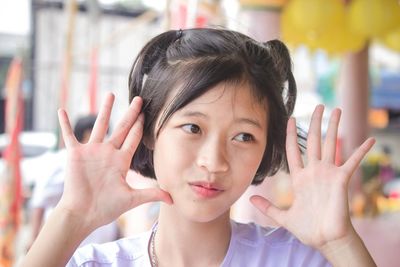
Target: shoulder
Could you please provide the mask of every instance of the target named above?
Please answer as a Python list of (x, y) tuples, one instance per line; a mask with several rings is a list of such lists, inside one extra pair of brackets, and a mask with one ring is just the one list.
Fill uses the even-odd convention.
[(294, 236), (290, 232), (283, 228), (262, 227), (253, 223), (243, 224), (232, 221), (232, 239), (226, 259), (226, 266), (238, 266), (242, 263), (251, 261), (250, 266), (312, 266), (330, 266), (323, 256), (317, 250), (303, 244)]
[(150, 232), (146, 232), (136, 236), (102, 244), (90, 244), (78, 249), (74, 254), (67, 266), (115, 266), (148, 266), (148, 260), (147, 248)]

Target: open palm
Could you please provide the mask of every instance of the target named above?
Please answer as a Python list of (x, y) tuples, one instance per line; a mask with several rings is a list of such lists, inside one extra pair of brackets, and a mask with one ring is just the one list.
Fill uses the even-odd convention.
[(297, 140), (296, 122), (293, 118), (289, 119), (287, 130), (286, 150), (293, 189), (293, 203), (289, 209), (283, 210), (276, 207), (266, 199), (260, 196), (252, 196), (251, 201), (258, 209), (291, 232), (304, 243), (319, 249), (328, 243), (344, 238), (353, 231), (348, 210), (348, 182), (362, 159), (374, 143), (374, 139), (368, 139), (358, 148), (342, 166), (335, 166), (335, 161), (337, 133), (340, 116), (340, 110), (336, 109), (332, 112), (325, 140), (321, 149), (321, 123), (324, 106), (318, 105), (313, 114), (307, 139), (307, 162), (306, 167), (302, 160)]
[(59, 119), (68, 155), (67, 167), (64, 192), (58, 206), (80, 216), (84, 216), (87, 224), (94, 228), (112, 221), (126, 211), (143, 203), (153, 201), (160, 201), (171, 202), (169, 194), (157, 188), (145, 189), (132, 189), (125, 180), (133, 155), (142, 137), (143, 125), (143, 115), (139, 115), (141, 109), (142, 101), (138, 96), (133, 100), (129, 108), (111, 136), (108, 140), (104, 140), (107, 132), (114, 98), (113, 94), (109, 94), (99, 113), (89, 140), (87, 144), (82, 144), (77, 141), (71, 128), (67, 114), (64, 110), (59, 110)]

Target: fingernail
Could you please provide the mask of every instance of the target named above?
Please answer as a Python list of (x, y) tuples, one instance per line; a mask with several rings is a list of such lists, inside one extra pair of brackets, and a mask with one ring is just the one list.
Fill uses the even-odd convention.
[(135, 96), (132, 101), (133, 103), (134, 101), (137, 102), (141, 101), (141, 97), (137, 96)]

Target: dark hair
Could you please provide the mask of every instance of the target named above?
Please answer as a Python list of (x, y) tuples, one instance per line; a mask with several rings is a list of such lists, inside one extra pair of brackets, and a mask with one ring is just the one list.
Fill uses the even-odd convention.
[[(187, 29), (189, 30), (168, 31), (156, 36), (145, 45), (134, 62), (129, 76), (129, 102), (136, 96), (140, 96), (144, 99), (143, 110), (145, 117), (143, 140), (140, 144), (133, 158), (131, 167), (143, 175), (148, 177), (155, 178), (152, 149), (145, 144), (153, 143), (159, 131), (170, 117), (177, 111), (218, 84), (225, 82), (238, 84), (244, 82), (251, 87), (255, 97), (268, 108), (268, 122), (267, 145), (260, 165), (251, 184), (260, 184), (266, 176), (272, 176), (283, 167), (287, 168), (286, 152), (285, 151), (286, 127), (289, 116), (293, 113), (296, 97), (296, 86), (291, 67), (291, 61), (288, 49), (281, 41), (277, 40), (260, 43), (241, 33), (223, 29)], [(165, 107), (155, 134), (156, 121), (163, 107)], [(173, 99), (167, 104), (167, 100), (173, 90), (177, 90)]]
[(96, 120), (96, 115), (86, 115), (88, 116), (81, 117), (78, 119), (74, 127), (74, 133), (78, 141), (80, 142), (82, 141), (84, 137), (84, 133), (89, 130), (90, 132), (93, 128)]

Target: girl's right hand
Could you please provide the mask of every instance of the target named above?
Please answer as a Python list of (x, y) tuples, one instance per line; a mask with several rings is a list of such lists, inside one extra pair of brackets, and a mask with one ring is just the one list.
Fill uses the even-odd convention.
[(90, 230), (111, 222), (128, 210), (147, 202), (162, 201), (171, 204), (172, 200), (168, 193), (158, 188), (142, 189), (134, 189), (129, 186), (125, 179), (130, 166), (133, 155), (141, 139), (143, 130), (143, 116), (140, 112), (142, 104), (142, 99), (138, 97), (134, 98), (123, 118), (108, 140), (104, 141), (107, 131), (114, 98), (114, 94), (109, 94), (101, 108), (89, 140), (87, 144), (80, 144), (74, 136), (67, 114), (64, 110), (59, 110), (58, 114), (61, 128), (68, 156), (64, 190), (63, 195), (56, 209), (65, 211), (81, 219), (84, 227)]

